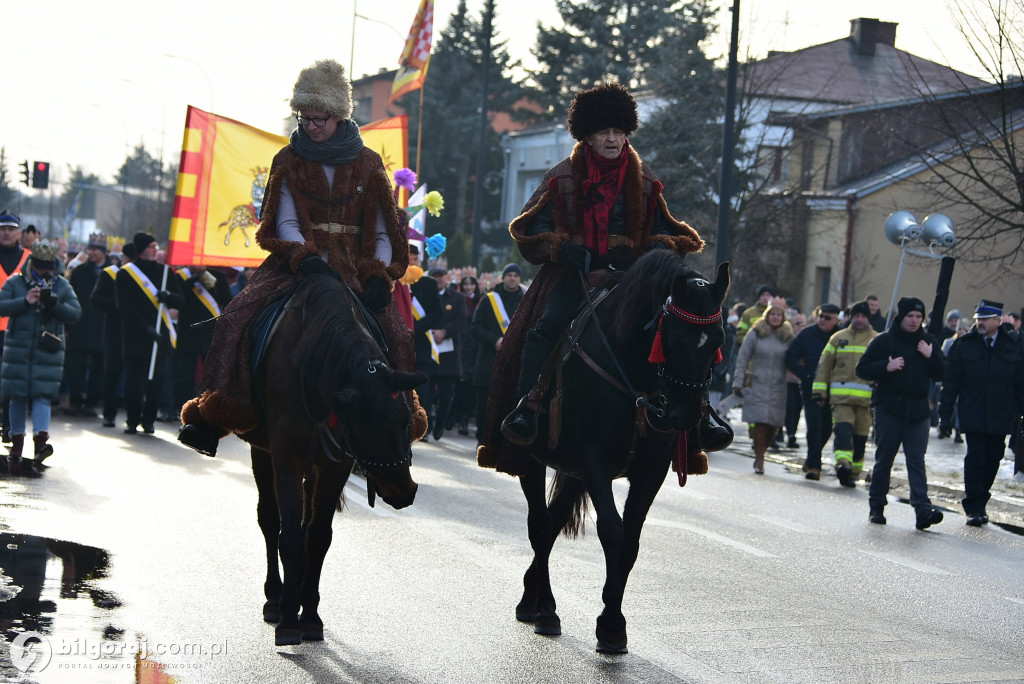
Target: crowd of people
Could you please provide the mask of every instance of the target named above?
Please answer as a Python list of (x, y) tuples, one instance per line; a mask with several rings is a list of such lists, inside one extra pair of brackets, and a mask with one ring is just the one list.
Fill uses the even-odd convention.
[(751, 307), (739, 302), (728, 311), (725, 361), (715, 370), (711, 396), (723, 414), (741, 403), (742, 421), (748, 424), (753, 446), (755, 473), (763, 474), (766, 450), (799, 449), (793, 430), (802, 411), (806, 427), (804, 471), (808, 480), (821, 480), (823, 447), (832, 439), (835, 475), (842, 486), (854, 488), (863, 475), (868, 441), (873, 434), (875, 450), (869, 481), (869, 521), (882, 525), (893, 461), (902, 447), (919, 530), (942, 521), (942, 513), (928, 500), (925, 458), (931, 428), (938, 428), (937, 437), (967, 443), (964, 465), (965, 498), (961, 501), (971, 527), (988, 523), (985, 507), (1008, 442), (1014, 461), (1014, 481), (1024, 482), (1024, 343), (1019, 312), (1003, 311), (1003, 304), (982, 299), (973, 315), (973, 326), (956, 309), (949, 312), (937, 338), (927, 332), (928, 313), (922, 300), (907, 296), (898, 301), (888, 326), (874, 295), (843, 310), (833, 303), (821, 304), (807, 316), (765, 284)]
[[(124, 433), (153, 435), (156, 420), (177, 422), (181, 405), (195, 393), (195, 378), (208, 349), (213, 326), (203, 323), (217, 316), (231, 298), (231, 282), (245, 278), (236, 268), (168, 267), (156, 238), (140, 231), (117, 252), (109, 253), (107, 239), (99, 233), (69, 254), (62, 240), (40, 239), (35, 227), (22, 227), (18, 215), (6, 210), (0, 213), (0, 393), (2, 400), (2, 440), (10, 445), (8, 457), (0, 460), (0, 473), (39, 478), (42, 462), (54, 452), (50, 439), (50, 418), (55, 409), (66, 415), (100, 420), (103, 427), (114, 428), (119, 411), (125, 414)], [(28, 418), (32, 420), (32, 440), (26, 440)]]

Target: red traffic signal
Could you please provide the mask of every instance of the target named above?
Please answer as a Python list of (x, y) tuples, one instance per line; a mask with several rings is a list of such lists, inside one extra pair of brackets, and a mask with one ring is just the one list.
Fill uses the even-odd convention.
[(35, 161), (32, 177), (32, 187), (38, 189), (47, 189), (50, 167), (50, 162), (45, 162)]

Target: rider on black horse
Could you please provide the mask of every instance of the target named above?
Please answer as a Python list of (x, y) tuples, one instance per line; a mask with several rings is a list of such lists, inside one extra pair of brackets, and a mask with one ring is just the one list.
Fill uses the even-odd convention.
[[(531, 312), (523, 311), (520, 315), (535, 316), (538, 308), (542, 312), (535, 326), (527, 332), (521, 360), (518, 389), (519, 405), (502, 423), (502, 434), (511, 443), (526, 447), (536, 439), (541, 396), (536, 383), (549, 356), (580, 305), (583, 297), (582, 277), (594, 269), (625, 270), (641, 253), (653, 249), (670, 249), (684, 255), (702, 250), (704, 242), (692, 227), (673, 217), (662, 194), (663, 186), (649, 166), (643, 163), (626, 139), (639, 127), (635, 101), (626, 88), (619, 83), (604, 83), (576, 94), (568, 111), (568, 131), (578, 142), (569, 157), (550, 169), (520, 215), (510, 223), (510, 232), (527, 261), (544, 265), (531, 287), (541, 289)], [(713, 432), (722, 429), (703, 420), (701, 428), (705, 443), (714, 442)]]

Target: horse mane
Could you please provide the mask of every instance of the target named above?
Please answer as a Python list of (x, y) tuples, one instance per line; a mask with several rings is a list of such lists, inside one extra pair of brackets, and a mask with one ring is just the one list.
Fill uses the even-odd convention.
[[(366, 408), (366, 415), (383, 418), (386, 414), (386, 394), (370, 391), (372, 376), (366, 370), (372, 357), (371, 351), (377, 348), (366, 330), (359, 323), (354, 312), (353, 294), (348, 287), (331, 276), (322, 274), (313, 274), (300, 279), (291, 306), (301, 308), (302, 329), (294, 354), (298, 367), (307, 387), (317, 389), (328, 405), (334, 405), (334, 392), (353, 384), (361, 396), (360, 403)], [(383, 352), (378, 357), (383, 360)]]
[(682, 257), (669, 249), (656, 249), (646, 253), (637, 260), (623, 277), (620, 285), (617, 289), (617, 313), (613, 324), (612, 335), (620, 342), (625, 341), (652, 320), (670, 294), (673, 282), (680, 275), (695, 277), (701, 275), (686, 264)]

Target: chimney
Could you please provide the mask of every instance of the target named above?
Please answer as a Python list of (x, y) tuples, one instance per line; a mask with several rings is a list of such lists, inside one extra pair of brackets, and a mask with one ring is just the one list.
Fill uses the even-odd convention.
[(851, 26), (850, 37), (853, 41), (857, 53), (863, 55), (874, 56), (877, 43), (894, 47), (897, 22), (884, 22), (874, 18), (858, 18), (850, 21)]

